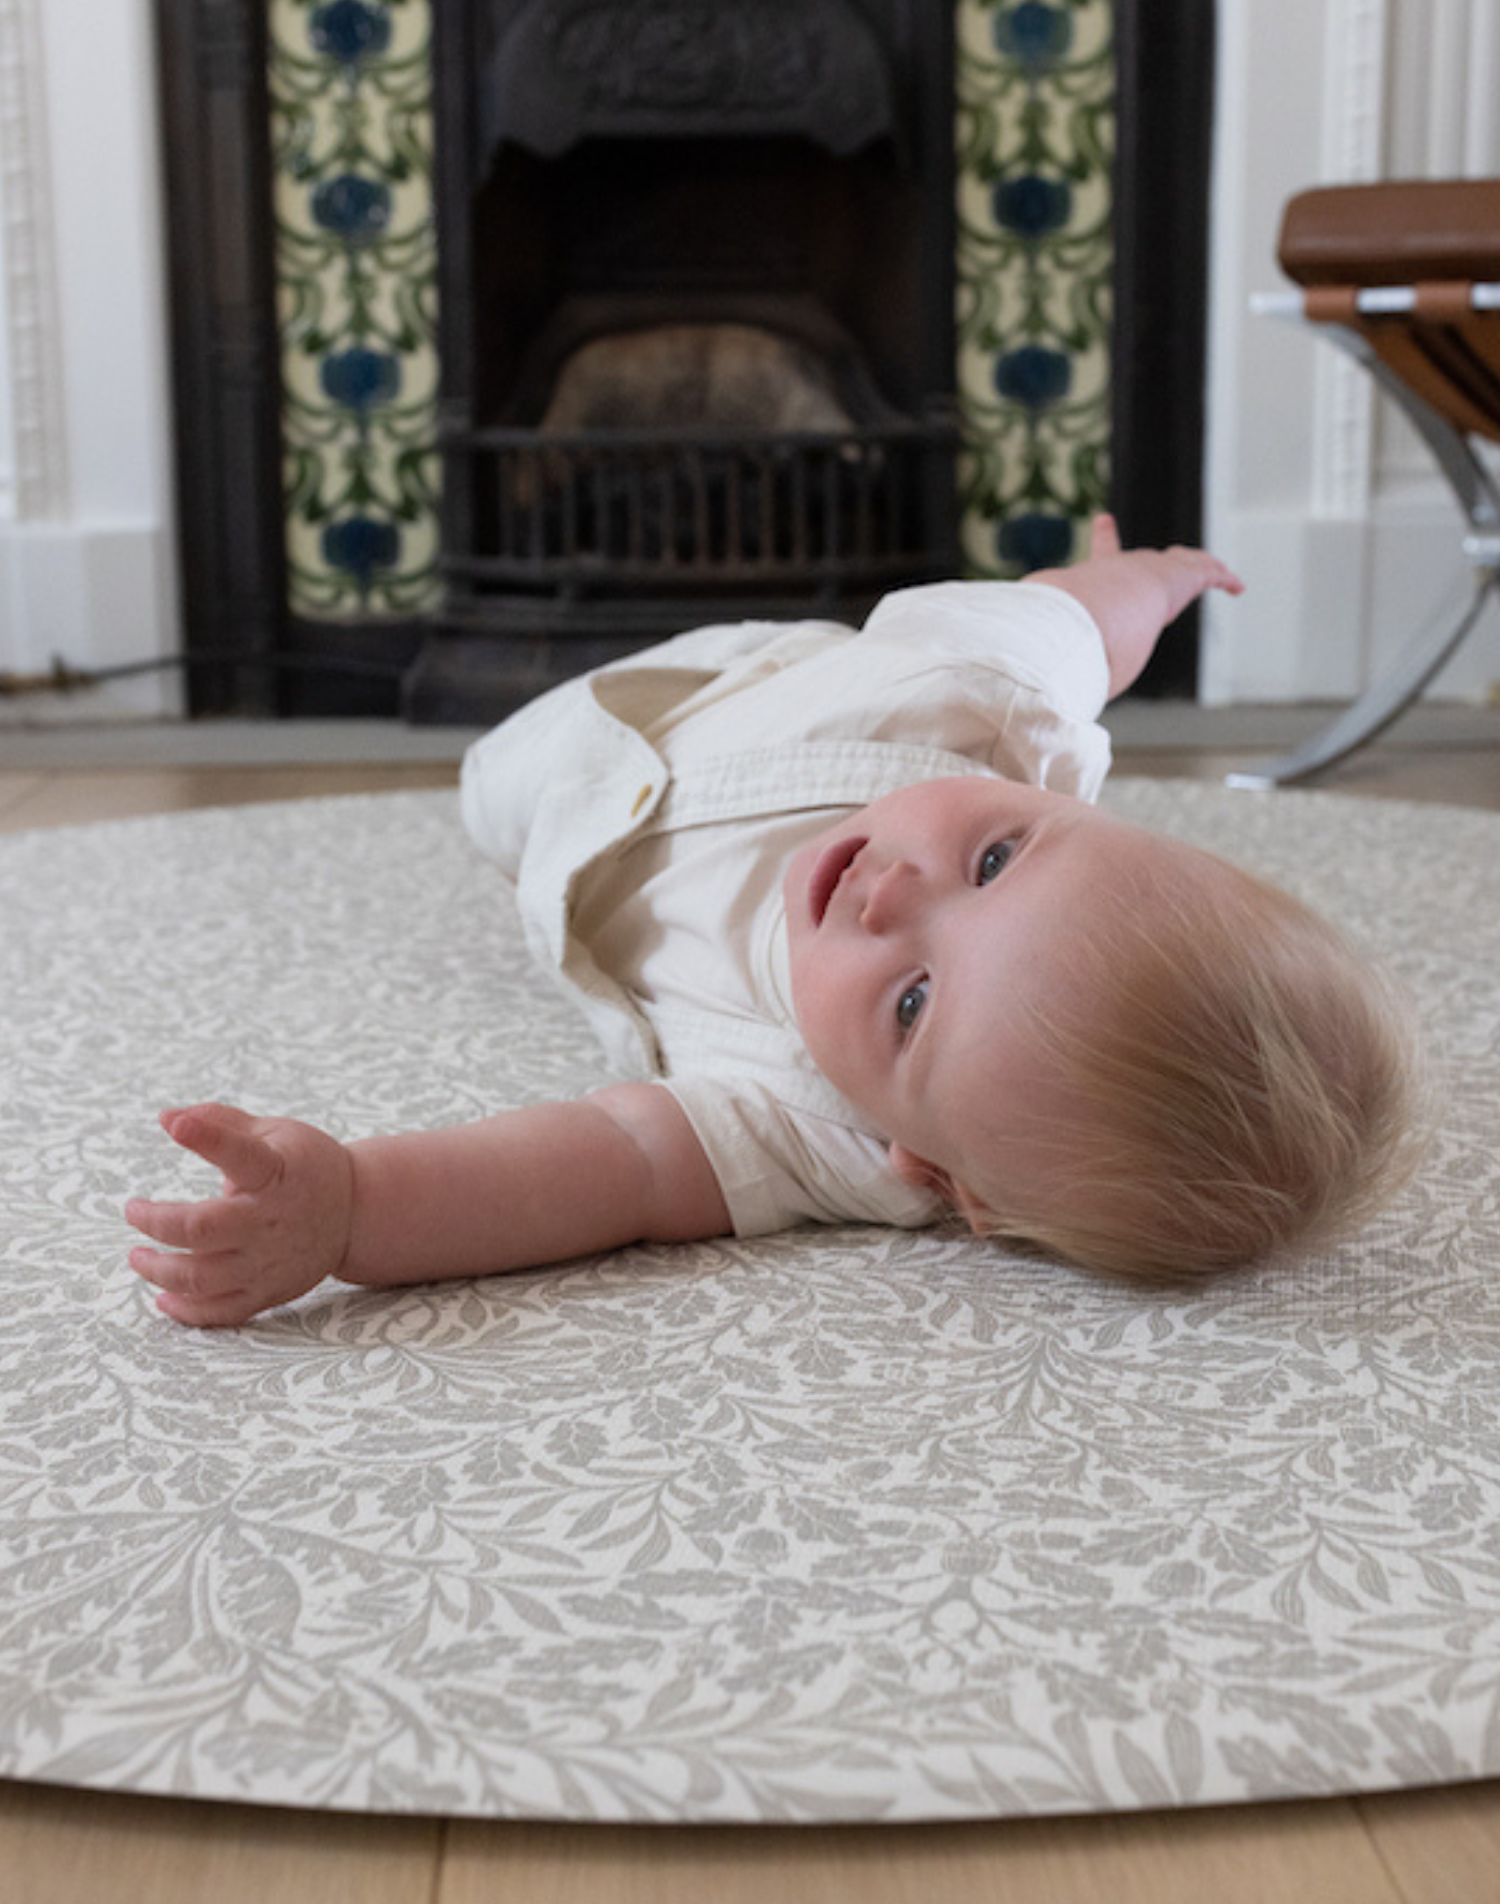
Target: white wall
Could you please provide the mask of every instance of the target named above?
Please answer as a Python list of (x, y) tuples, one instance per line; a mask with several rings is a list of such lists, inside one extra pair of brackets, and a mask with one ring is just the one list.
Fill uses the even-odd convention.
[[(1467, 586), (1451, 499), (1411, 437), (1375, 409), (1362, 375), (1306, 331), (1249, 313), (1250, 294), (1279, 285), (1273, 250), (1282, 204), (1299, 187), (1331, 179), (1500, 172), (1500, 0), (1220, 0), (1220, 79), (1212, 270), (1207, 507), (1210, 539), (1252, 585), (1241, 603), (1214, 604), (1206, 624), (1204, 698), (1216, 702), (1338, 697), (1356, 692), (1432, 604)], [(45, 669), (54, 653), (82, 667), (176, 651), (178, 641), (151, 0), (0, 0), (0, 669)], [(163, 711), (177, 706), (176, 677), (166, 676), (60, 705), (67, 717)], [(1473, 695), (1500, 678), (1500, 618), (1493, 614), (1438, 684), (1442, 691)], [(13, 704), (35, 719), (46, 703)]]
[[(1239, 604), (1213, 603), (1207, 616), (1202, 698), (1211, 702), (1336, 698), (1351, 695), (1383, 668), (1413, 630), (1469, 593), (1470, 571), (1460, 552), (1461, 521), (1450, 492), (1402, 419), (1336, 349), (1303, 327), (1250, 313), (1251, 293), (1285, 287), (1274, 258), (1281, 212), (1287, 198), (1307, 185), (1395, 177), (1493, 175), (1500, 170), (1500, 0), (1219, 0), (1219, 114), (1212, 239), (1207, 534), (1216, 550), (1243, 572), (1250, 590)], [(1500, 679), (1500, 615), (1493, 607), (1434, 687), (1437, 694), (1472, 697)]]
[[(56, 655), (78, 666), (104, 666), (177, 650), (164, 302), (165, 294), (151, 0), (0, 0), (0, 382), (0, 669), (43, 671)], [(176, 709), (178, 681), (169, 675), (105, 689), (61, 704), (13, 703), (25, 716), (148, 713)]]

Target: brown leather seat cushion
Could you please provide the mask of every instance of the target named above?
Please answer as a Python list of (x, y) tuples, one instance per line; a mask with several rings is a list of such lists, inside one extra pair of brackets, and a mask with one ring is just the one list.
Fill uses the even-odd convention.
[(1405, 181), (1309, 189), (1293, 197), (1286, 205), (1278, 247), (1280, 265), (1299, 284), (1405, 285), (1427, 280), (1500, 281), (1500, 179)]

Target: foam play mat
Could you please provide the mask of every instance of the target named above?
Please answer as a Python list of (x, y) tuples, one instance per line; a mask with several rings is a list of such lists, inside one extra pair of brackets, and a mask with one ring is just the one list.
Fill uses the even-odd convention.
[(205, 1194), (213, 1173), (174, 1153), (155, 1125), (157, 1107), (211, 1096), (323, 1122), (343, 1136), (457, 1121), (601, 1081), (590, 1034), (527, 964), (504, 890), (468, 846), (448, 794), (400, 794), (194, 814), (0, 839), (0, 1172), (0, 1775), (86, 1787), (361, 1810), (581, 1820), (796, 1821), (955, 1819), (1366, 1791), (1500, 1774), (1500, 816), (1301, 794), (1122, 780), (1106, 797), (1123, 814), (1209, 844), (1302, 892), (1388, 958), (1419, 995), (1447, 1081), (1439, 1136), (1418, 1183), (1346, 1248), (1183, 1294), (1111, 1286), (955, 1235), (850, 1228), (622, 1254), (492, 1281), (381, 1293), (332, 1285), (235, 1333), (188, 1333), (163, 1320), (125, 1264), (127, 1194)]

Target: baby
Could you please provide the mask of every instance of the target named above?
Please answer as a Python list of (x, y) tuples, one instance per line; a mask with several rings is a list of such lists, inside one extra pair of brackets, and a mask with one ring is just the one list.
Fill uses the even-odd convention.
[(617, 1068), (638, 1073), (574, 1101), (526, 1106), (465, 1126), (343, 1143), (307, 1124), (210, 1104), (162, 1113), (168, 1136), (223, 1172), (223, 1194), (198, 1203), (130, 1201), (126, 1220), (147, 1238), (129, 1257), (167, 1315), (189, 1325), (235, 1325), (332, 1277), (372, 1286), (487, 1274), (634, 1244), (767, 1233), (812, 1220), (922, 1225), (954, 1213), (975, 1231), (1112, 1273), (1162, 1278), (1228, 1268), (1347, 1230), (1387, 1196), (1411, 1166), (1417, 1067), (1410, 1017), (1381, 978), (1306, 907), (1211, 855), (1120, 822), (1090, 805), (1109, 762), (1098, 710), (1138, 676), (1164, 627), (1208, 588), (1239, 593), (1239, 580), (1203, 550), (1121, 551), (1112, 519), (1098, 518), (1089, 560), (1015, 584), (944, 583), (887, 596), (859, 634), (827, 622), (702, 629), (543, 695), (469, 750), (463, 812), (473, 839), (512, 879), (531, 951), (589, 1017)]

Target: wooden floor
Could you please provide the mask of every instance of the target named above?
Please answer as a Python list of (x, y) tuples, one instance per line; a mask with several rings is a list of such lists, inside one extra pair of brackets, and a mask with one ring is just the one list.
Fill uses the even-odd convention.
[[(1200, 1811), (954, 1826), (820, 1829), (620, 1828), (349, 1817), (72, 1792), (0, 1782), (0, 1904), (379, 1904), (702, 1904), (1006, 1904), (1483, 1904), (1500, 1904), (1500, 1782), (1426, 1792)], [(452, 764), (434, 761), (325, 765), (77, 769), (65, 764), (9, 766), (0, 732), (0, 832), (241, 802), (453, 784)], [(1500, 810), (1500, 717), (1492, 731), (1419, 729), (1419, 742), (1396, 736), (1328, 777), (1329, 789), (1365, 796), (1443, 801)], [(1117, 771), (1214, 777), (1247, 764), (1248, 755), (1201, 742), (1120, 748)]]

